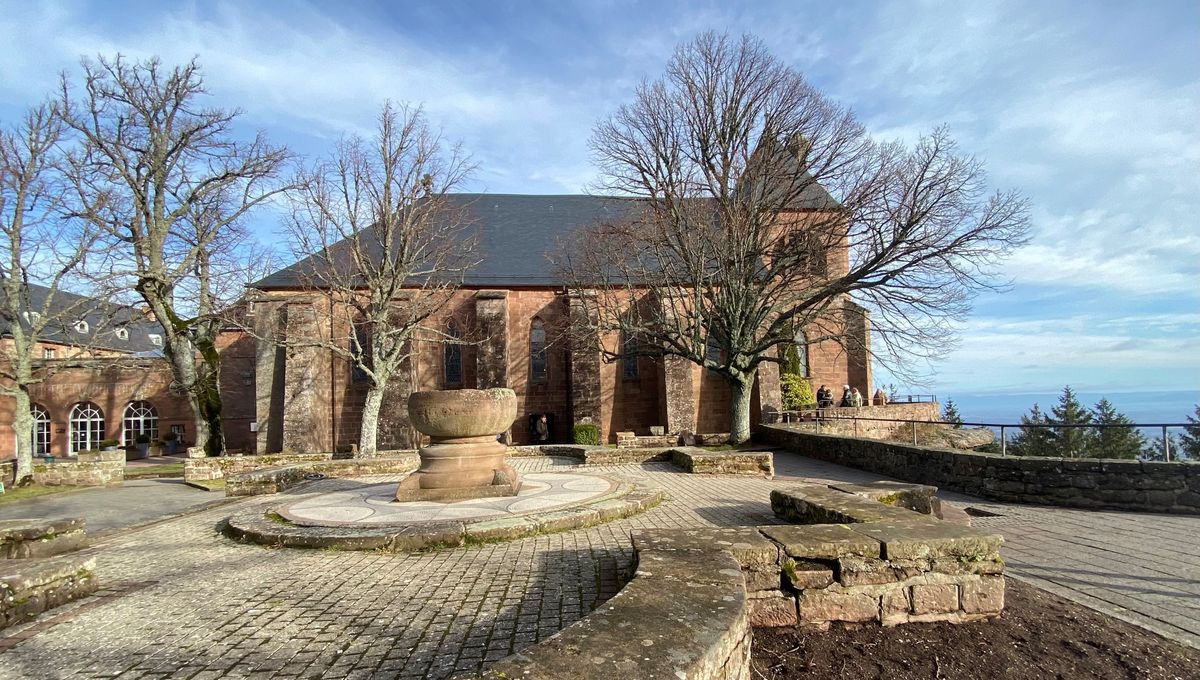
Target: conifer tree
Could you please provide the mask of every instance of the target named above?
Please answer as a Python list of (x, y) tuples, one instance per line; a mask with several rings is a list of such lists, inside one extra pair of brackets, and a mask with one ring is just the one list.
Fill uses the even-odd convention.
[(1145, 438), (1126, 415), (1118, 411), (1105, 397), (1096, 404), (1093, 413), (1095, 425), (1114, 426), (1097, 428), (1088, 455), (1095, 458), (1118, 459), (1136, 459), (1147, 444)]
[(1049, 428), (1045, 427), (1049, 422), (1045, 415), (1040, 409), (1039, 405), (1035, 403), (1029, 413), (1021, 417), (1022, 428), (1013, 438), (1007, 449), (1011, 454), (1019, 456), (1056, 456), (1055, 447), (1052, 434)]
[[(1165, 460), (1164, 453), (1163, 437), (1159, 436), (1150, 441), (1144, 448), (1140, 456), (1141, 460), (1152, 461), (1161, 461)], [(1189, 458), (1187, 452), (1181, 445), (1181, 441), (1179, 437), (1168, 433), (1167, 437), (1170, 449), (1171, 461), (1185, 460)]]
[(962, 419), (955, 403), (952, 398), (948, 398), (943, 410), (942, 421), (949, 423), (953, 423), (955, 429), (961, 429), (962, 425)]
[(1194, 415), (1187, 416), (1188, 425), (1184, 429), (1184, 433), (1180, 436), (1179, 443), (1181, 452), (1188, 458), (1193, 460), (1200, 459), (1200, 405), (1195, 405)]
[(1079, 427), (1060, 427), (1058, 426), (1087, 425), (1092, 423), (1092, 413), (1081, 404), (1070, 386), (1065, 386), (1059, 399), (1058, 405), (1052, 409), (1053, 421), (1056, 427), (1051, 428), (1051, 439), (1057, 451), (1053, 455), (1072, 458), (1088, 457), (1095, 435), (1091, 428)]

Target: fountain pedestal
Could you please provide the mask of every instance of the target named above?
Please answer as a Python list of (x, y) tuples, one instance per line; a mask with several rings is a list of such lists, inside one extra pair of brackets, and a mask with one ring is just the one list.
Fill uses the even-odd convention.
[(521, 482), (516, 472), (506, 461), (507, 447), (495, 437), (509, 428), (516, 417), (516, 396), (512, 390), (503, 387), (484, 390), (450, 390), (415, 392), (408, 397), (408, 409), (411, 422), (417, 430), (431, 437), (431, 444), (419, 450), (420, 468), (401, 482), (396, 493), (397, 501), (451, 501), (475, 498), (518, 495)]

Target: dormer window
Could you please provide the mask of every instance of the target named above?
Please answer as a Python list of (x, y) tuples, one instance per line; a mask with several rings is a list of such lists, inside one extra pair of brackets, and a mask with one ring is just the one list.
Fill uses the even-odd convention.
[(29, 311), (21, 313), (26, 322), (32, 325), (37, 324), (41, 319), (41, 315), (39, 312)]
[(157, 334), (149, 334), (148, 336), (151, 344), (157, 347), (161, 347), (163, 344), (163, 339), (161, 335)]
[(117, 339), (122, 340), (128, 340), (129, 336), (129, 332), (127, 328), (120, 327), (115, 330), (115, 335)]
[(83, 334), (87, 334), (89, 331), (89, 325), (87, 321), (83, 320), (78, 320), (74, 325), (74, 330), (78, 333)]

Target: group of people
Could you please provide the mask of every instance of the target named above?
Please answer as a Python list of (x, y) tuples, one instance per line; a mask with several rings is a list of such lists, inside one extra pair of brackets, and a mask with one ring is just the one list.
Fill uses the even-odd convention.
[[(856, 387), (853, 388), (848, 385), (843, 385), (843, 393), (840, 401), (838, 405), (842, 407), (859, 407), (864, 406), (863, 397)], [(830, 408), (834, 406), (834, 396), (832, 391), (825, 385), (821, 385), (816, 394), (817, 404), (818, 408)]]

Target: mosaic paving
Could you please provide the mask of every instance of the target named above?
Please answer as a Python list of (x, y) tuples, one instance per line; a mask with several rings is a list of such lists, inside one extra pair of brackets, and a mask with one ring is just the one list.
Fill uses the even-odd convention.
[(600, 476), (554, 472), (550, 473), (529, 473), (522, 475), (522, 486), (518, 496), (485, 498), (451, 502), (414, 501), (399, 503), (394, 500), (396, 483), (373, 484), (323, 494), (294, 503), (280, 510), (278, 514), (295, 523), (305, 525), (383, 525), (454, 520), (471, 520), (512, 516), (528, 513), (550, 511), (590, 501), (612, 491), (616, 487), (612, 481)]

